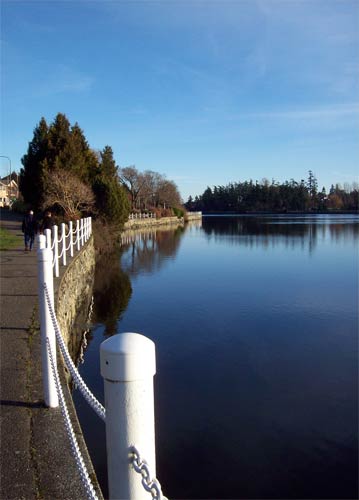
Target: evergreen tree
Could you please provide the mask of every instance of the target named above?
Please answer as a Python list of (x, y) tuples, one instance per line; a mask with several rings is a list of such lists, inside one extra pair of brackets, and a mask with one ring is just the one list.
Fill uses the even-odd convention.
[(315, 176), (311, 170), (309, 170), (308, 175), (307, 187), (311, 198), (315, 198), (316, 195), (318, 190), (318, 184), (317, 180)]
[(49, 173), (64, 170), (74, 175), (82, 181), (88, 183), (93, 173), (98, 167), (98, 162), (95, 155), (90, 149), (83, 132), (77, 124), (71, 127), (70, 122), (64, 114), (58, 113), (51, 125), (49, 127), (43, 117), (35, 129), (33, 138), (29, 145), (27, 154), (22, 157), (23, 168), (20, 173), (20, 189), (26, 202), (31, 204), (34, 208), (38, 209), (42, 206), (44, 194), (50, 181)]
[(50, 127), (49, 132), (49, 165), (50, 169), (63, 169), (71, 172), (85, 182), (88, 182), (91, 176), (91, 170), (99, 166), (95, 155), (90, 149), (83, 132), (77, 123), (72, 126), (65, 115), (59, 113)]
[(93, 182), (93, 188), (96, 198), (96, 206), (100, 215), (107, 223), (121, 226), (128, 218), (130, 206), (126, 191), (120, 183), (117, 174), (117, 168), (113, 156), (113, 152), (111, 146), (106, 146), (100, 154), (101, 159), (101, 163)]
[(39, 123), (34, 129), (33, 138), (29, 143), (27, 153), (23, 156), (21, 161), (23, 166), (20, 172), (19, 187), (26, 203), (29, 203), (34, 209), (38, 209), (42, 203), (44, 181), (48, 167), (49, 133), (49, 129), (45, 119), (42, 117)]
[(130, 208), (130, 204), (126, 193), (122, 186), (120, 186), (116, 179), (111, 179), (100, 176), (94, 183), (93, 188), (96, 198), (96, 205), (102, 219), (110, 224), (118, 225), (122, 225), (128, 218)]
[(115, 163), (113, 156), (113, 152), (111, 147), (109, 146), (105, 146), (103, 150), (100, 154), (101, 158), (100, 168), (101, 172), (101, 175), (109, 179), (113, 179), (117, 178), (117, 174), (118, 168)]

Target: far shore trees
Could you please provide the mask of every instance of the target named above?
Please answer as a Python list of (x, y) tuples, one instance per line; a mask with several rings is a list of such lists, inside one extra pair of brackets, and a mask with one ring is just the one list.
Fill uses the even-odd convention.
[(328, 195), (324, 187), (319, 192), (317, 180), (313, 172), (309, 170), (307, 183), (303, 178), (299, 183), (293, 179), (280, 183), (274, 181), (270, 183), (266, 178), (259, 182), (248, 181), (231, 183), (225, 186), (207, 187), (203, 194), (194, 198), (190, 197), (185, 205), (188, 210), (194, 211), (198, 210), (216, 212), (244, 212), (263, 211), (284, 212), (291, 211), (298, 212), (338, 210), (358, 211), (358, 183), (345, 184), (343, 189), (339, 184), (331, 187)]

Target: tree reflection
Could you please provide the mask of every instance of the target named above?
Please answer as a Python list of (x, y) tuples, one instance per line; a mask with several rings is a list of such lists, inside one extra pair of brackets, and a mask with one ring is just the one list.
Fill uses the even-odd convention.
[(138, 230), (126, 231), (122, 236), (122, 251), (121, 266), (123, 270), (130, 275), (134, 276), (140, 273), (153, 273), (158, 270), (171, 258), (177, 254), (182, 236), (185, 230), (181, 225), (175, 229), (157, 228), (159, 229)]
[(226, 239), (226, 243), (238, 244), (252, 247), (284, 245), (288, 247), (300, 246), (311, 254), (316, 248), (319, 238), (324, 239), (328, 237), (337, 240), (358, 237), (359, 225), (354, 223), (352, 216), (342, 217), (335, 220), (329, 216), (304, 217), (300, 216), (227, 216), (225, 217), (204, 217), (202, 227), (208, 238)]
[(132, 293), (131, 283), (128, 275), (120, 268), (120, 255), (118, 251), (110, 254), (100, 255), (96, 263), (94, 289), (94, 312), (93, 321), (105, 324), (105, 336), (115, 335), (117, 323), (126, 309)]

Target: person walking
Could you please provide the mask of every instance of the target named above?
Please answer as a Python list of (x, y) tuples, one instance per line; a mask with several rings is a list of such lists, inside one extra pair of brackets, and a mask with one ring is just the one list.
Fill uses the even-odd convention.
[(34, 212), (31, 210), (29, 210), (28, 214), (26, 214), (23, 220), (22, 227), (22, 232), (24, 233), (25, 251), (31, 251), (34, 243), (35, 236), (38, 231), (38, 227), (37, 222), (34, 216)]
[(50, 211), (46, 211), (44, 215), (44, 217), (41, 224), (40, 229), (41, 234), (44, 234), (44, 231), (47, 229), (52, 229), (53, 224), (52, 215)]

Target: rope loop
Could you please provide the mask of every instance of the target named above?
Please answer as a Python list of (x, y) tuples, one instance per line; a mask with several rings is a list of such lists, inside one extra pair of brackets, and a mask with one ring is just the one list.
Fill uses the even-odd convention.
[(86, 491), (88, 500), (98, 500), (98, 497), (92, 484), (76, 438), (70, 418), (60, 381), (59, 375), (55, 364), (53, 355), (48, 337), (46, 339), (46, 343), (50, 361), (52, 373), (54, 378), (57, 393), (60, 405), (61, 412), (64, 420), (65, 427), (70, 443), (71, 448), (81, 479)]
[(65, 343), (62, 337), (57, 320), (49, 295), (46, 283), (44, 283), (44, 287), (47, 304), (58, 344), (65, 361), (65, 363), (71, 374), (75, 383), (87, 402), (102, 420), (105, 421), (106, 417), (106, 413), (105, 409), (88, 388), (75, 366), (68, 351)]

